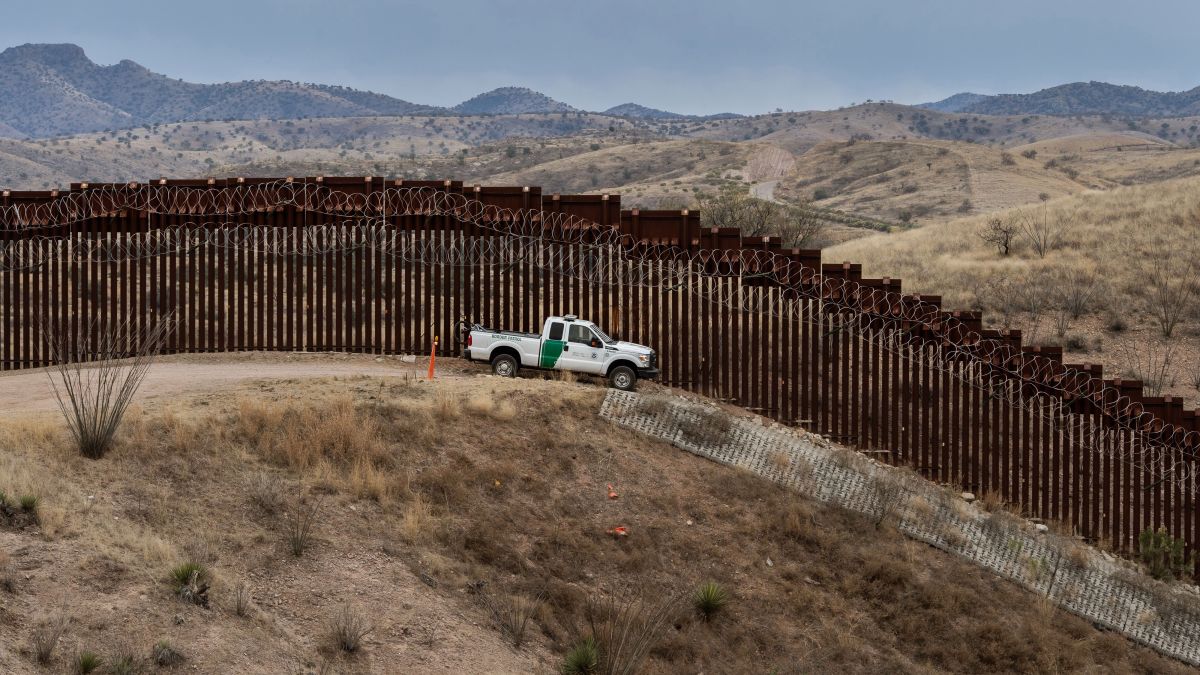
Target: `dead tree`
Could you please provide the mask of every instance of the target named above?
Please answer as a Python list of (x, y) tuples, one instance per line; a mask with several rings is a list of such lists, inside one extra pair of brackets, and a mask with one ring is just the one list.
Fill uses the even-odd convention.
[(999, 217), (991, 217), (978, 234), (989, 245), (995, 246), (1002, 257), (1008, 256), (1015, 238), (1019, 231), (1018, 225), (1010, 220), (1006, 220)]

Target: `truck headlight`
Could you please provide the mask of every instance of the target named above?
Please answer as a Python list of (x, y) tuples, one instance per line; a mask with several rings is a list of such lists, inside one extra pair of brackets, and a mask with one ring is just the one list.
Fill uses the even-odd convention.
[(639, 360), (644, 364), (649, 363), (650, 358), (649, 355), (639, 355)]

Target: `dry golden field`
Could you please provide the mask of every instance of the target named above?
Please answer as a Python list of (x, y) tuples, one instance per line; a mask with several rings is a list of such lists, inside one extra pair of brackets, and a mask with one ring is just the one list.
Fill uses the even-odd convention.
[[(947, 308), (983, 308), (991, 327), (1023, 329), (1033, 342), (1064, 345), (1072, 362), (1104, 363), (1112, 374), (1155, 380), (1162, 392), (1200, 402), (1200, 287), (1200, 245), (1195, 235), (1200, 227), (1200, 178), (1181, 178), (1148, 185), (1096, 190), (985, 215), (961, 218), (900, 233), (865, 237), (827, 249), (825, 259), (863, 262), (865, 275), (902, 278), (905, 291), (941, 295)], [(1017, 230), (1010, 255), (1003, 256), (979, 235), (993, 217), (1008, 223), (1031, 222), (1058, 239), (1042, 258), (1027, 235)], [(1167, 339), (1162, 335), (1164, 302), (1177, 312), (1178, 324)]]

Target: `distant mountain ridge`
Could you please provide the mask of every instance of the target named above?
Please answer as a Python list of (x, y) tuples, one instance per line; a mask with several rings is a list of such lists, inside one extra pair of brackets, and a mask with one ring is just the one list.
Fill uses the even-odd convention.
[(452, 108), (455, 113), (471, 115), (578, 112), (576, 108), (551, 98), (543, 94), (524, 87), (502, 87), (478, 95)]
[[(313, 117), (358, 117), (420, 115), (508, 115), (528, 113), (574, 113), (583, 111), (526, 87), (501, 87), (476, 96), (451, 108), (420, 104), (382, 94), (340, 86), (265, 80), (204, 84), (187, 82), (156, 73), (128, 59), (107, 67), (95, 63), (75, 44), (27, 44), (0, 51), (0, 138), (33, 138), (84, 133), (170, 122), (234, 119), (291, 119)], [(634, 104), (625, 104), (626, 111), (605, 113), (652, 120), (667, 118), (716, 119), (731, 115), (720, 115), (701, 118), (659, 111)]]
[(743, 116), (733, 113), (721, 113), (703, 116), (682, 114), (656, 109), (630, 102), (607, 109), (601, 114), (639, 119), (662, 120), (676, 119), (689, 120), (712, 120), (737, 118)]
[(1077, 115), (1100, 115), (1104, 114), (1134, 116), (1168, 117), (1200, 115), (1200, 87), (1181, 92), (1160, 92), (1133, 86), (1092, 81), (1066, 84), (1048, 88), (1029, 94), (1006, 94), (989, 96), (967, 93), (960, 93), (938, 102), (920, 104), (919, 107), (942, 111), (994, 115), (1026, 115), (1035, 114), (1064, 116)]

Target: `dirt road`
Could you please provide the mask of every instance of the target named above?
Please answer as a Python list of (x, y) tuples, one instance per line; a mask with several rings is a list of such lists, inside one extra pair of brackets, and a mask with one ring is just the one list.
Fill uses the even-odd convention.
[[(425, 377), (428, 365), (427, 357), (406, 362), (403, 357), (378, 357), (373, 355), (252, 352), (248, 353), (200, 355), (180, 355), (161, 358), (153, 364), (135, 399), (144, 400), (213, 391), (241, 383), (259, 380), (279, 380), (350, 376)], [(0, 373), (0, 416), (16, 412), (28, 413), (57, 410), (57, 404), (46, 369)], [(459, 376), (467, 365), (458, 359), (440, 359), (437, 368), (439, 376)]]

